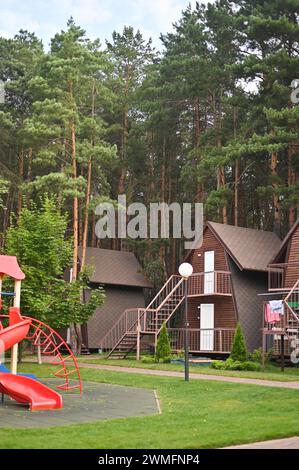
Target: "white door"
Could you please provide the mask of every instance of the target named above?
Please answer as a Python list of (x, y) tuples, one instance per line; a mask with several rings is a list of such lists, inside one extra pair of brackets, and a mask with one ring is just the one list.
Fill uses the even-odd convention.
[(214, 282), (215, 276), (214, 272), (215, 256), (215, 252), (213, 251), (206, 251), (204, 254), (204, 294), (213, 294), (214, 292)]
[(200, 350), (205, 351), (214, 351), (214, 304), (201, 304), (200, 309)]

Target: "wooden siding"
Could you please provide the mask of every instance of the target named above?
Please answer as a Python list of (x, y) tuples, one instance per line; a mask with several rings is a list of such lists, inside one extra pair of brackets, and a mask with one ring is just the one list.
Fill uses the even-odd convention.
[(296, 229), (292, 235), (290, 240), (289, 240), (286, 257), (286, 263), (298, 263), (298, 266), (287, 266), (285, 280), (285, 287), (289, 287), (293, 286), (299, 277), (299, 224)]
[[(198, 308), (200, 304), (209, 303), (214, 304), (214, 328), (235, 328), (236, 326), (237, 320), (233, 297), (207, 295), (207, 296), (196, 297), (189, 298), (188, 305), (188, 313), (190, 328), (200, 328), (200, 311)], [(221, 243), (212, 232), (209, 227), (206, 227), (203, 237), (203, 242), (200, 248), (194, 250), (190, 253), (187, 261), (191, 263), (195, 273), (202, 272), (204, 271), (204, 252), (209, 251), (215, 251), (215, 271), (229, 271), (228, 261), (226, 251)], [(183, 323), (181, 320), (178, 324), (182, 327)]]
[(190, 328), (200, 328), (200, 309), (197, 308), (202, 304), (214, 304), (214, 322), (215, 320), (214, 328), (234, 328), (236, 325), (236, 319), (233, 301), (232, 297), (210, 296), (203, 296), (199, 298), (193, 298), (189, 299), (188, 304), (188, 313)]
[(262, 339), (262, 333), (261, 333), (263, 313), (263, 297), (258, 295), (267, 291), (267, 273), (248, 271), (240, 271), (231, 259), (229, 263), (235, 299), (238, 315), (238, 319), (241, 325), (245, 338), (247, 348), (250, 352), (257, 348), (261, 347)]
[(224, 271), (228, 271), (228, 264), (224, 247), (222, 245), (212, 232), (209, 227), (206, 227), (204, 233), (203, 238), (203, 242), (200, 248), (192, 251), (189, 255), (187, 261), (191, 263), (195, 272), (204, 272), (204, 252), (209, 251), (215, 251), (215, 270)]
[[(97, 309), (91, 318), (87, 321), (87, 337), (86, 339), (87, 347), (91, 349), (95, 349), (99, 348), (99, 343), (120, 317), (125, 309), (129, 308), (140, 307), (140, 308), (144, 307), (144, 300), (143, 289), (139, 288), (134, 288), (126, 286), (114, 286), (109, 285), (104, 286), (106, 298), (103, 306)], [(91, 291), (87, 291), (89, 295)]]

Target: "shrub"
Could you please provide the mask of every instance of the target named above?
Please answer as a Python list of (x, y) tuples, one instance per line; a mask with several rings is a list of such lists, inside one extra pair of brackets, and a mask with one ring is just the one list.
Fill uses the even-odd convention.
[(172, 357), (171, 356), (167, 356), (162, 359), (162, 363), (171, 363)]
[(225, 361), (214, 361), (211, 366), (213, 368), (219, 370), (241, 370), (257, 371), (261, 370), (261, 365), (255, 362), (249, 361), (235, 361), (229, 358)]
[(231, 352), (229, 358), (235, 361), (238, 361), (243, 362), (247, 360), (248, 353), (247, 352), (245, 344), (244, 336), (239, 322), (237, 326), (234, 338)]
[(144, 356), (141, 358), (141, 362), (147, 364), (151, 364), (156, 362), (155, 357), (153, 356)]
[[(263, 352), (262, 348), (257, 348), (259, 349), (255, 349), (250, 355), (250, 359), (255, 362), (262, 364), (263, 362)], [(265, 364), (269, 363), (272, 357), (273, 353), (273, 349), (271, 349), (267, 352), (265, 352), (264, 358), (264, 362)]]
[(164, 323), (161, 330), (157, 343), (156, 354), (156, 360), (158, 363), (161, 359), (164, 362), (165, 358), (170, 358), (171, 354), (171, 348), (167, 331), (166, 324)]
[(225, 361), (213, 361), (211, 364), (211, 368), (219, 370), (224, 369)]

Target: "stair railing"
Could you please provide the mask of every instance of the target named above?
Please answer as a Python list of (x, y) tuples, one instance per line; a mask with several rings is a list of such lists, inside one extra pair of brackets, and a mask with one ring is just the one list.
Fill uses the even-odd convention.
[[(177, 275), (172, 275), (166, 282), (160, 290), (148, 305), (146, 308), (126, 309), (121, 316), (103, 338), (100, 344), (102, 349), (114, 349), (117, 344), (122, 340), (126, 333), (137, 331), (138, 315), (142, 326), (143, 326), (142, 331), (153, 332), (147, 329), (149, 322), (149, 317), (154, 314), (156, 318), (156, 325), (158, 329), (157, 316), (157, 311), (159, 307), (162, 307), (172, 294), (178, 287), (181, 284), (182, 280), (181, 276)], [(161, 299), (164, 292), (164, 299), (162, 302)], [(157, 308), (153, 307), (157, 304)]]
[[(299, 307), (299, 278), (288, 294), (284, 299), (284, 304), (287, 308), (287, 312), (293, 317), (298, 324), (299, 326), (299, 318), (298, 316), (293, 309), (294, 304), (297, 304)], [(287, 323), (288, 323), (289, 317), (288, 315), (287, 319)]]

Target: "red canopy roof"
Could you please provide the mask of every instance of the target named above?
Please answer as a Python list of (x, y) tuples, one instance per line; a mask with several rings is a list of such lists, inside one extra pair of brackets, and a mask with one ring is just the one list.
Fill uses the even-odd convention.
[(15, 279), (16, 280), (23, 280), (25, 277), (25, 275), (18, 264), (17, 258), (14, 256), (0, 255), (0, 276), (7, 275)]

